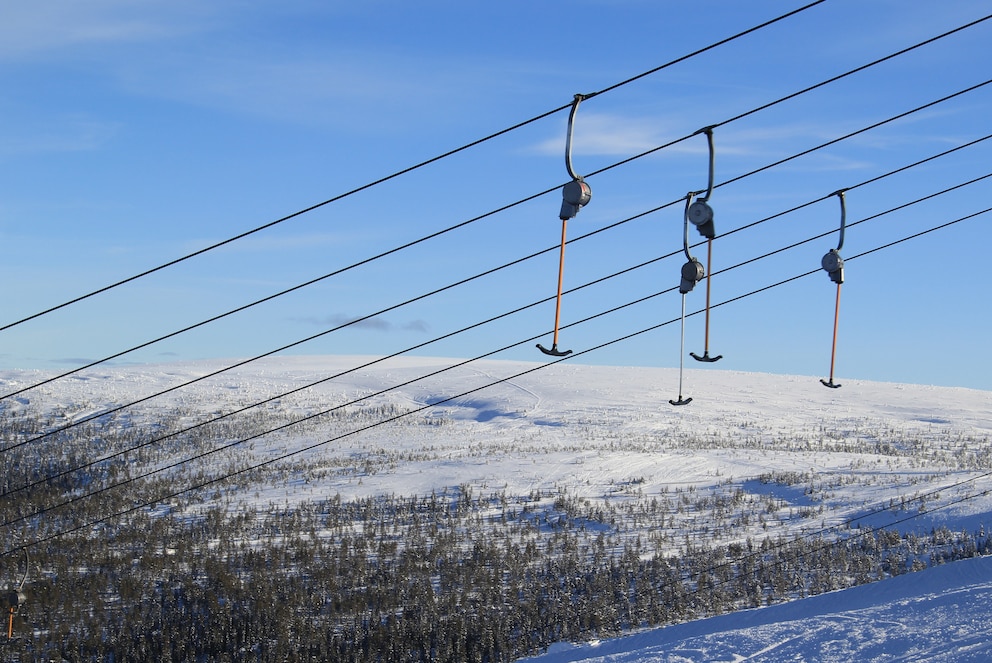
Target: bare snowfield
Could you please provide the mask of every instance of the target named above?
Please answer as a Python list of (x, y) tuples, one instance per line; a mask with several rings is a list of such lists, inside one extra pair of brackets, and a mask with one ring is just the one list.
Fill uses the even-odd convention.
[[(347, 498), (386, 493), (411, 496), (462, 484), (503, 488), (515, 494), (566, 484), (589, 497), (602, 497), (614, 484), (636, 479), (645, 493), (676, 486), (705, 486), (757, 477), (770, 471), (866, 476), (895, 483), (889, 488), (861, 484), (857, 491), (863, 508), (905, 493), (907, 486), (934, 472), (945, 476), (919, 490), (960, 482), (982, 472), (923, 464), (913, 444), (935, 459), (976, 452), (992, 435), (992, 391), (844, 380), (841, 390), (825, 389), (815, 377), (687, 369), (683, 391), (694, 399), (689, 406), (673, 407), (668, 400), (677, 397), (678, 370), (479, 360), (463, 365), (455, 359), (408, 357), (379, 360), (368, 356), (271, 357), (205, 378), (235, 362), (223, 361), (118, 367), (88, 371), (24, 392), (4, 404), (60, 412), (73, 422), (166, 391), (123, 412), (133, 421), (150, 420), (181, 407), (191, 424), (264, 401), (263, 405), (246, 411), (278, 426), (309, 417), (309, 424), (252, 440), (249, 461), (289, 454), (288, 461), (310, 459), (316, 462), (379, 451), (406, 457), (358, 481), (346, 476), (296, 493), (302, 499), (329, 492)], [(49, 377), (35, 371), (0, 371), (0, 387), (7, 394)], [(374, 411), (358, 426), (323, 425), (333, 415), (344, 415), (364, 409)], [(901, 446), (907, 453), (876, 453), (878, 443)], [(992, 485), (985, 476), (966, 485), (968, 491)]]

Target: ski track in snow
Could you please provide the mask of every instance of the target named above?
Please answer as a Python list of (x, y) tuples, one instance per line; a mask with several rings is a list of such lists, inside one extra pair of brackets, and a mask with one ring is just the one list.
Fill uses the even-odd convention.
[(801, 661), (831, 663), (848, 663), (852, 661), (918, 662), (987, 661), (992, 657), (992, 612), (987, 598), (992, 588), (992, 558), (976, 558), (845, 590), (778, 605), (734, 613), (680, 625), (643, 631), (635, 634), (601, 642), (555, 645), (544, 655), (521, 660), (531, 663), (664, 663), (764, 661)]
[[(249, 492), (240, 499), (261, 504), (383, 494), (415, 496), (469, 484), (484, 493), (503, 489), (512, 496), (562, 488), (591, 499), (610, 499), (633, 486), (649, 496), (680, 488), (714, 490), (729, 481), (757, 499), (774, 498), (782, 511), (814, 506), (801, 484), (761, 483), (757, 478), (771, 472), (793, 472), (837, 482), (823, 518), (828, 524), (859, 516), (862, 525), (887, 526), (913, 515), (916, 505), (874, 513), (898, 498), (940, 489), (930, 506), (990, 490), (992, 479), (983, 471), (939, 471), (897, 454), (874, 454), (876, 444), (921, 445), (936, 454), (988, 449), (992, 432), (992, 391), (844, 380), (842, 390), (825, 390), (816, 377), (769, 375), (705, 369), (686, 370), (684, 395), (694, 397), (690, 407), (669, 406), (678, 384), (677, 369), (623, 368), (560, 364), (515, 377), (537, 365), (529, 362), (479, 361), (421, 380), (417, 378), (460, 363), (450, 358), (400, 357), (378, 362), (290, 396), (283, 396), (258, 410), (280, 423), (334, 408), (407, 381), (411, 384), (341, 408), (352, 413), (376, 406), (416, 411), (399, 421), (340, 438), (345, 423), (325, 420), (311, 431), (273, 435), (231, 452), (242, 463), (255, 462), (334, 438), (298, 458), (335, 467), (394, 452), (425, 459), (387, 464), (365, 475), (331, 474), (315, 484), (293, 478)], [(597, 643), (558, 644), (534, 662), (682, 663), (704, 661), (992, 661), (992, 559), (969, 560), (821, 596), (638, 633)], [(217, 375), (112, 416), (132, 424), (149, 424), (165, 413), (181, 410), (183, 423), (194, 423), (369, 363), (372, 357), (273, 357)], [(54, 414), (75, 422), (205, 375), (235, 362), (215, 361), (92, 369), (0, 401), (0, 409)], [(985, 496), (932, 512), (901, 527), (992, 527), (992, 498)], [(50, 377), (42, 371), (0, 371), (0, 397)]]

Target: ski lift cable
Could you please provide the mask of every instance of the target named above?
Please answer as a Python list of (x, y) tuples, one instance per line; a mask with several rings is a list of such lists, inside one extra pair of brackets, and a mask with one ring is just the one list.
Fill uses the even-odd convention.
[(992, 83), (992, 79), (986, 80), (909, 110), (849, 133), (805, 151), (790, 156), (720, 183), (715, 187), (717, 188), (734, 183), (742, 179), (773, 168), (806, 155), (810, 153), (867, 132), (943, 103), (982, 88)]
[[(312, 450), (425, 411), (445, 403), (454, 401), (495, 386), (509, 382), (570, 359), (603, 349), (664, 327), (677, 321), (673, 319), (622, 336), (530, 368), (466, 391), (378, 421), (348, 432), (227, 473), (172, 492), (157, 498), (70, 528), (41, 537), (32, 542), (0, 552), (1, 557), (104, 523), (134, 512), (222, 482), (240, 475), (260, 469)], [(864, 257), (899, 244), (974, 218), (992, 211), (991, 207), (872, 249), (852, 257), (851, 260)], [(813, 274), (820, 270), (812, 270), (763, 287), (716, 304), (720, 306), (744, 299)], [(228, 448), (238, 443), (232, 443), (221, 448)], [(602, 313), (592, 317), (599, 317)]]
[[(992, 139), (992, 133), (986, 135), (906, 165), (853, 185), (847, 188), (849, 192), (917, 167), (987, 140)], [(829, 194), (801, 204), (729, 231), (719, 237), (725, 237), (754, 227), (775, 219), (814, 205), (829, 199), (834, 194)], [(986, 175), (964, 183), (960, 186), (968, 185), (989, 176)]]
[[(285, 222), (407, 174), (517, 130), (569, 108), (570, 104), (565, 104), (435, 156), (320, 202), (234, 236), (144, 271), (15, 321), (0, 326), (0, 332), (54, 312), (209, 252)], [(799, 14), (818, 5), (823, 4), (826, 0), (815, 1), (761, 23), (634, 76), (584, 96), (589, 98), (607, 93), (695, 57)]]
[[(990, 207), (914, 234), (875, 248), (848, 258), (848, 262), (894, 246), (946, 228), (961, 222), (992, 212), (992, 207)], [(770, 289), (819, 273), (821, 269), (815, 269), (797, 275), (782, 281), (777, 282), (763, 288), (734, 297), (714, 305), (714, 308), (732, 303)], [(834, 231), (820, 235), (746, 261), (732, 267), (717, 272), (722, 273), (741, 266), (752, 263), (769, 256), (829, 235)], [(698, 311), (689, 315), (694, 315), (700, 313)]]
[[(138, 345), (79, 367), (13, 392), (0, 396), (1, 401), (47, 383), (63, 378), (197, 328), (316, 283), (432, 239), (537, 198), (551, 192), (558, 187), (553, 187), (491, 211), (438, 231), (287, 289)], [(768, 165), (761, 169), (744, 174), (715, 186), (724, 186), (754, 174), (774, 167), (822, 148), (956, 97), (992, 83), (992, 79), (978, 84), (852, 133)], [(695, 133), (669, 142), (592, 172), (589, 176), (599, 174), (692, 138)], [(868, 64), (757, 108), (765, 109), (831, 82), (891, 58), (895, 54)], [(753, 110), (711, 126), (718, 127), (751, 114), (759, 109)], [(916, 46), (932, 42), (956, 31), (950, 31)], [(968, 27), (991, 17), (991, 15), (960, 28)], [(900, 54), (912, 49), (904, 49)], [(0, 327), (1, 332), (7, 327)], [(582, 95), (586, 98), (592, 95)]]
[(989, 14), (923, 41), (917, 43), (908, 47), (826, 80), (765, 105), (750, 110), (715, 125), (714, 128), (733, 122), (771, 107), (789, 99), (796, 97), (832, 83), (882, 63), (904, 55), (912, 51), (963, 31), (992, 19), (992, 14)]
[[(715, 129), (737, 121), (838, 81), (903, 55), (991, 19), (991, 14), (886, 56), (817, 83), (714, 124), (709, 126)], [(694, 134), (690, 134), (670, 142), (642, 152), (620, 161), (589, 173), (587, 177), (597, 175), (675, 145), (691, 138)], [(961, 92), (969, 92), (970, 88)]]
[[(27, 439), (0, 449), (0, 453), (32, 443), (101, 417), (114, 413), (217, 375), (233, 368), (229, 366), (187, 382), (112, 409), (85, 417), (32, 438)], [(551, 247), (470, 277), (423, 295), (417, 298), (362, 317), (296, 342), (300, 344), (338, 330), (342, 327), (375, 317), (406, 304), (432, 295), (525, 261), (554, 249)], [(851, 186), (849, 191), (897, 174), (991, 138), (992, 134), (986, 136), (887, 172)], [(547, 302), (550, 298), (546, 298), (443, 336), (422, 343), (384, 358), (389, 358), (415, 350), (435, 342)], [(992, 173), (989, 173), (874, 215), (850, 224), (855, 225), (936, 197), (991, 177)], [(569, 290), (564, 294), (569, 294), (673, 256), (678, 252), (674, 252), (626, 269)], [(764, 218), (728, 232), (722, 236), (728, 236), (822, 201), (831, 196), (825, 196), (781, 212)], [(180, 434), (265, 403), (277, 398), (270, 399), (251, 405), (227, 415), (223, 415), (175, 433)], [(293, 347), (289, 345), (237, 364), (239, 366)], [(628, 218), (620, 223), (638, 218), (665, 208), (677, 202), (673, 202)], [(576, 238), (571, 241), (580, 241), (605, 230), (601, 228)], [(805, 240), (785, 248), (793, 248), (809, 240)], [(307, 386), (315, 386), (327, 380), (321, 380)], [(162, 441), (172, 436), (167, 436), (153, 441)], [(294, 390), (283, 395), (293, 394), (299, 390)], [(684, 244), (684, 249), (688, 256), (688, 248)], [(812, 238), (817, 239), (829, 233)], [(117, 455), (101, 459), (107, 460)], [(345, 373), (333, 377), (341, 377)]]
[(668, 67), (704, 53), (708, 51), (731, 42), (750, 33), (755, 32), (821, 4), (825, 0), (817, 0), (785, 14), (779, 16), (741, 32), (707, 46), (670, 62), (627, 79), (596, 92), (592, 96), (606, 93), (658, 72)]
[[(224, 313), (130, 348), (99, 360), (92, 362), (17, 391), (0, 396), (0, 400), (14, 396), (34, 388), (65, 377), (111, 360), (202, 326), (305, 287), (387, 256), (470, 224), (546, 194), (555, 189), (551, 188), (492, 211), (394, 248), (299, 285), (245, 305)], [(949, 31), (891, 55), (880, 59), (787, 96), (712, 126), (722, 126), (736, 120), (772, 106), (852, 74), (863, 70), (921, 46), (935, 41), (977, 24), (992, 17), (992, 15), (972, 22), (954, 30)], [(691, 138), (691, 135), (670, 142), (593, 172), (591, 175), (598, 174)], [(803, 153), (769, 165), (765, 169), (777, 166), (791, 159), (807, 153)], [(752, 172), (716, 186), (723, 186), (759, 171)], [(932, 103), (939, 103), (956, 95), (950, 96)], [(968, 92), (976, 88), (970, 88), (958, 94)], [(14, 324), (0, 328), (1, 332)], [(588, 98), (598, 93), (582, 96)], [(812, 149), (824, 147), (830, 143)], [(565, 105), (558, 110), (569, 107)], [(909, 111), (908, 114), (916, 111)]]
[[(19, 395), (43, 385), (48, 384), (154, 344), (211, 323), (327, 279), (359, 266), (397, 252), (498, 213), (551, 192), (552, 188), (452, 226), (308, 281), (188, 326), (135, 346), (0, 396), (0, 401)], [(847, 139), (978, 89), (992, 82), (992, 78), (928, 103), (814, 147), (715, 185), (714, 189), (725, 186)], [(624, 160), (595, 172), (599, 173), (655, 151), (650, 150), (639, 155)], [(626, 220), (600, 228), (599, 233), (623, 224)], [(670, 146), (692, 137), (691, 135), (666, 144)], [(227, 368), (234, 368), (243, 364), (238, 364)], [(584, 238), (596, 233), (588, 233)]]
[[(919, 202), (921, 202), (963, 187), (982, 180), (992, 176), (992, 173), (975, 178), (963, 183), (933, 194), (928, 195), (911, 202), (899, 206), (888, 211), (882, 212), (852, 224), (850, 225), (856, 225), (881, 216), (897, 210), (903, 209)], [(191, 430), (224, 418), (233, 414), (239, 413), (280, 397), (277, 396), (261, 402), (247, 406), (241, 409), (195, 425), (181, 431), (177, 431), (174, 435), (171, 435), (149, 441), (149, 444), (162, 441), (171, 437), (187, 432)], [(642, 267), (651, 264), (667, 257), (671, 257), (674, 253), (668, 255), (653, 259), (609, 276), (603, 277), (594, 281), (578, 287), (569, 292), (576, 291), (589, 286), (609, 279), (619, 275)], [(462, 330), (446, 335), (440, 338), (446, 338), (481, 325), (492, 321), (515, 313), (539, 304), (543, 303), (548, 300), (546, 299), (525, 306), (515, 310), (495, 317), (483, 322), (472, 325)], [(135, 448), (123, 451), (87, 464), (81, 467), (74, 468), (66, 471), (58, 475), (60, 477), (90, 466), (98, 462), (102, 462), (142, 447), (147, 446), (147, 444), (142, 444)], [(41, 436), (24, 441), (7, 448), (11, 449), (33, 442), (59, 431), (65, 430), (82, 422), (77, 422), (77, 423), (49, 432)], [(765, 254), (758, 258), (764, 258), (787, 249), (793, 248), (814, 239), (818, 239), (830, 233), (825, 233), (815, 237), (789, 246), (770, 253)], [(401, 351), (391, 356), (396, 356), (431, 343), (439, 339), (435, 339), (409, 349)], [(321, 383), (327, 380), (321, 380), (309, 385), (305, 386), (282, 395), (284, 396)], [(890, 173), (902, 172), (906, 167), (890, 171)], [(879, 178), (884, 176), (879, 176), (867, 181), (878, 181)], [(939, 155), (922, 160), (924, 162), (931, 160)], [(332, 377), (339, 377), (351, 371), (346, 372)], [(951, 148), (953, 149), (941, 154), (944, 154), (960, 148)], [(851, 188), (862, 186), (862, 184), (858, 184)], [(31, 486), (24, 486), (16, 491)], [(753, 226), (755, 224), (749, 224), (747, 227)], [(363, 367), (359, 367), (352, 370), (356, 370)], [(34, 484), (29, 485), (37, 485), (38, 481)], [(50, 478), (45, 480), (50, 480)], [(724, 271), (728, 270), (720, 270)]]
[[(864, 218), (846, 225), (852, 227), (903, 210), (910, 206), (933, 199), (941, 195), (955, 191), (969, 185), (992, 177), (992, 172), (965, 182), (925, 196)], [(836, 231), (831, 230), (807, 238), (763, 254), (755, 256), (733, 266), (719, 270), (715, 274), (721, 274), (812, 242), (829, 236)], [(937, 229), (941, 229), (946, 226), (939, 226), (912, 236), (905, 239), (912, 239)], [(822, 270), (815, 269), (804, 273), (800, 276), (806, 276), (817, 273)], [(954, 221), (944, 225), (950, 225), (971, 218), (972, 215)], [(990, 210), (983, 210), (975, 214), (982, 214)], [(735, 301), (735, 298), (724, 302)], [(859, 257), (866, 254), (859, 254)]]
[[(56, 475), (10, 490), (15, 492), (53, 480), (131, 452), (191, 431), (203, 426), (317, 385), (383, 361), (426, 346), (435, 342), (484, 325), (546, 302), (547, 298), (504, 313), (442, 336), (400, 351), (388, 356), (298, 388), (193, 425), (171, 434), (149, 440), (144, 443), (98, 459), (80, 466), (66, 470)], [(929, 200), (991, 177), (992, 172), (922, 197), (850, 224), (854, 226), (906, 208), (924, 201)], [(143, 401), (137, 401), (122, 406), (109, 412), (103, 412), (42, 434), (7, 447), (1, 451), (7, 451), (38, 441), (56, 433), (61, 432), (101, 416), (115, 412)], [(664, 259), (674, 256), (677, 252), (673, 252), (644, 262), (584, 284), (567, 292), (572, 293), (644, 267)], [(762, 255), (719, 272), (721, 273), (793, 248), (828, 235), (827, 232)], [(907, 167), (902, 167), (865, 181), (874, 183), (883, 177), (904, 171)], [(917, 162), (915, 163), (926, 163), (941, 155), (955, 151), (961, 147), (952, 149)], [(753, 223), (728, 233), (728, 235), (756, 225)], [(775, 219), (782, 214), (775, 214), (763, 220)], [(792, 209), (800, 209), (813, 203), (808, 203)], [(863, 186), (864, 182), (852, 186), (851, 189)], [(477, 276), (489, 274), (497, 270), (491, 270)], [(825, 197), (812, 202), (824, 201)], [(529, 259), (531, 255), (518, 261)], [(168, 392), (161, 392), (157, 395)]]
[[(505, 346), (475, 357), (364, 396), (354, 400), (227, 444), (156, 469), (72, 498), (0, 524), (3, 528), (50, 512), (57, 509), (181, 466), (267, 435), (328, 414), (399, 388), (497, 354), (504, 351), (533, 341), (538, 335)], [(413, 410), (292, 452), (248, 469), (257, 469), (277, 460), (281, 460), (348, 437), (375, 427), (465, 396), (481, 390), (533, 372), (538, 369), (530, 369), (518, 374)], [(851, 259), (860, 258), (909, 240), (914, 239), (991, 211), (991, 207), (884, 245), (858, 255)], [(567, 326), (579, 325), (671, 292), (675, 289), (669, 288), (595, 314)], [(720, 306), (735, 302), (813, 274), (819, 270), (812, 270), (738, 296), (715, 305)], [(676, 318), (593, 347), (575, 354), (580, 356), (677, 322)], [(727, 272), (824, 236), (819, 235), (790, 246), (750, 259), (721, 271)], [(165, 500), (190, 491), (185, 490), (151, 503)], [(228, 478), (249, 470), (246, 469), (221, 478)], [(566, 359), (562, 357), (552, 363)], [(203, 486), (216, 482), (212, 480)], [(692, 316), (703, 311), (695, 311)]]

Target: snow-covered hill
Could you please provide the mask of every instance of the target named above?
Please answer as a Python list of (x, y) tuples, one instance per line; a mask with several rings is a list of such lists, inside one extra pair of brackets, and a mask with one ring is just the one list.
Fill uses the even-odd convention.
[[(407, 497), (473, 492), (497, 523), (524, 515), (551, 533), (562, 523), (619, 550), (627, 542), (645, 542), (644, 556), (674, 554), (689, 546), (748, 545), (761, 539), (799, 537), (832, 542), (878, 527), (924, 535), (938, 528), (975, 533), (992, 530), (992, 391), (843, 380), (841, 390), (824, 389), (817, 378), (689, 368), (683, 392), (694, 400), (683, 408), (668, 403), (679, 394), (677, 370), (434, 358), (272, 357), (222, 372), (231, 362), (121, 366), (86, 371), (32, 388), (52, 375), (31, 371), (0, 371), (0, 412), (45, 420), (42, 431), (82, 422), (95, 431), (69, 446), (63, 438), (22, 441), (32, 454), (73, 453), (86, 460), (128, 457), (130, 476), (169, 478), (168, 509), (149, 513), (195, 514), (220, 503), (230, 511), (382, 496)], [(992, 610), (982, 608), (992, 566), (978, 558), (838, 592), (591, 644), (557, 645), (542, 661), (981, 660), (992, 651), (985, 643)], [(225, 484), (214, 482), (230, 473), (244, 480)], [(117, 440), (107, 431), (142, 431)]]
[[(585, 497), (600, 498), (633, 479), (646, 495), (667, 488), (713, 486), (727, 481), (742, 482), (770, 473), (811, 473), (822, 478), (844, 475), (854, 488), (835, 487), (839, 518), (887, 501), (968, 479), (992, 434), (992, 391), (844, 380), (841, 390), (825, 389), (816, 378), (709, 370), (687, 370), (684, 391), (695, 399), (689, 406), (673, 407), (668, 401), (677, 396), (678, 375), (675, 369), (616, 367), (493, 361), (461, 362), (452, 358), (274, 357), (213, 375), (236, 361), (220, 361), (92, 369), (0, 401), (6, 409), (47, 413), (70, 423), (166, 391), (119, 413), (128, 422), (155, 422), (167, 415), (181, 418), (177, 425), (191, 425), (262, 402), (261, 406), (225, 418), (228, 423), (250, 419), (244, 430), (256, 438), (233, 449), (249, 464), (288, 454), (287, 463), (327, 463), (342, 458), (384, 454), (393, 458), (359, 481), (352, 474), (301, 487), (290, 499), (338, 493), (345, 499), (377, 494), (413, 495), (462, 484), (503, 488), (513, 495), (565, 485)], [(0, 372), (1, 393), (17, 392), (50, 376), (36, 372)], [(976, 498), (966, 510), (984, 513), (986, 502)], [(805, 498), (782, 490), (780, 497), (801, 504)], [(977, 480), (965, 486), (967, 492), (990, 485)], [(288, 424), (279, 433), (258, 437), (261, 432)], [(287, 498), (285, 486), (275, 486), (282, 500)], [(771, 491), (751, 483), (750, 491)]]

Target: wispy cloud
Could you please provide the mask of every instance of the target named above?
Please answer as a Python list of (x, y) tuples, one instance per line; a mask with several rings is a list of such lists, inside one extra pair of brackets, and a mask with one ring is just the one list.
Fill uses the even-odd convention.
[(49, 153), (81, 152), (99, 149), (115, 136), (120, 128), (118, 124), (76, 116), (61, 117), (55, 115), (47, 118), (43, 126), (23, 126), (31, 120), (11, 120), (4, 122), (5, 130), (0, 131), (0, 158), (30, 154)]
[[(9, 3), (4, 7), (3, 19), (0, 23), (0, 59), (8, 59), (43, 56), (50, 53), (84, 45), (147, 41), (169, 37), (189, 32), (202, 20), (204, 12), (196, 7), (196, 3), (155, 1), (136, 3), (126, 0), (48, 0), (42, 2)], [(198, 15), (196, 22), (190, 19)]]
[(51, 363), (62, 365), (79, 366), (88, 365), (97, 360), (91, 358), (77, 357), (63, 357), (51, 359)]
[(314, 126), (329, 126), (373, 132), (406, 131), (420, 120), (436, 121), (439, 108), (452, 118), (464, 104), (478, 105), (479, 80), (492, 81), (493, 91), (509, 84), (505, 72), (523, 64), (510, 58), (495, 61), (466, 51), (453, 58), (447, 52), (392, 46), (386, 37), (353, 40), (318, 37), (307, 31), (285, 31), (271, 26), (300, 22), (332, 22), (340, 15), (357, 11), (345, 4), (302, 0), (253, 6), (231, 0), (204, 2), (193, 0), (50, 0), (34, 3), (17, 3), (4, 8), (0, 28), (0, 62), (43, 61), (72, 65), (85, 61), (87, 75), (99, 77), (129, 96), (163, 100), (234, 114)]
[(424, 320), (415, 320), (398, 325), (379, 317), (364, 319), (346, 316), (342, 314), (332, 314), (327, 316), (291, 317), (292, 321), (304, 324), (330, 328), (334, 327), (347, 326), (359, 329), (365, 329), (383, 332), (404, 331), (425, 332), (429, 330), (429, 326)]
[[(589, 112), (576, 121), (572, 153), (579, 159), (585, 156), (626, 157), (644, 153), (689, 135), (684, 128), (692, 125), (683, 118), (625, 116), (618, 114), (600, 114)], [(849, 119), (835, 123), (802, 121), (763, 126), (752, 126), (742, 129), (730, 125), (717, 129), (715, 140), (719, 163), (726, 157), (763, 157), (773, 160), (836, 139), (877, 120), (867, 117), (862, 121)], [(893, 125), (893, 130), (869, 133), (846, 142), (847, 146), (860, 144), (883, 149), (921, 141), (918, 128), (901, 132), (898, 125)], [(859, 157), (834, 154), (816, 154), (804, 162), (805, 169), (854, 170), (870, 167), (871, 163)], [(705, 139), (701, 136), (673, 144), (658, 154), (695, 154), (704, 159), (708, 149)], [(529, 148), (531, 153), (557, 157), (563, 154), (566, 128), (562, 124), (561, 135), (540, 141)], [(933, 135), (928, 138), (938, 144), (948, 142), (948, 137)], [(930, 117), (909, 118), (913, 123), (921, 123)]]
[[(139, 63), (118, 63), (114, 65), (120, 85), (131, 93), (238, 114), (309, 125), (344, 127), (373, 131), (388, 131), (408, 127), (413, 118), (434, 113), (466, 87), (462, 79), (477, 75), (464, 68), (432, 60), (430, 56), (414, 54), (405, 55), (332, 47), (315, 52), (298, 51), (290, 55), (280, 52), (247, 52), (171, 53), (166, 57), (156, 55)], [(423, 71), (438, 72), (426, 83)]]
[[(573, 130), (573, 154), (614, 156), (634, 154), (648, 150), (677, 137), (671, 130), (671, 124), (663, 119), (624, 116), (589, 112), (577, 118)], [(563, 153), (567, 128), (562, 124), (560, 136), (549, 138), (535, 145), (533, 151), (540, 154), (557, 156)]]
[[(575, 125), (573, 139), (573, 154), (596, 156), (627, 156), (642, 153), (683, 138), (691, 133), (685, 128), (693, 126), (691, 119), (683, 117), (650, 117), (613, 114), (586, 113)], [(730, 127), (718, 129), (716, 143), (720, 154), (751, 154), (767, 152), (768, 146), (803, 138), (814, 140), (824, 140), (838, 135), (820, 124), (804, 123), (754, 128), (740, 131)], [(705, 155), (708, 149), (705, 138), (701, 135), (696, 139), (683, 140), (665, 149), (666, 153), (695, 154)], [(563, 153), (566, 129), (563, 124), (560, 136), (541, 141), (530, 148), (534, 153), (557, 156)]]

